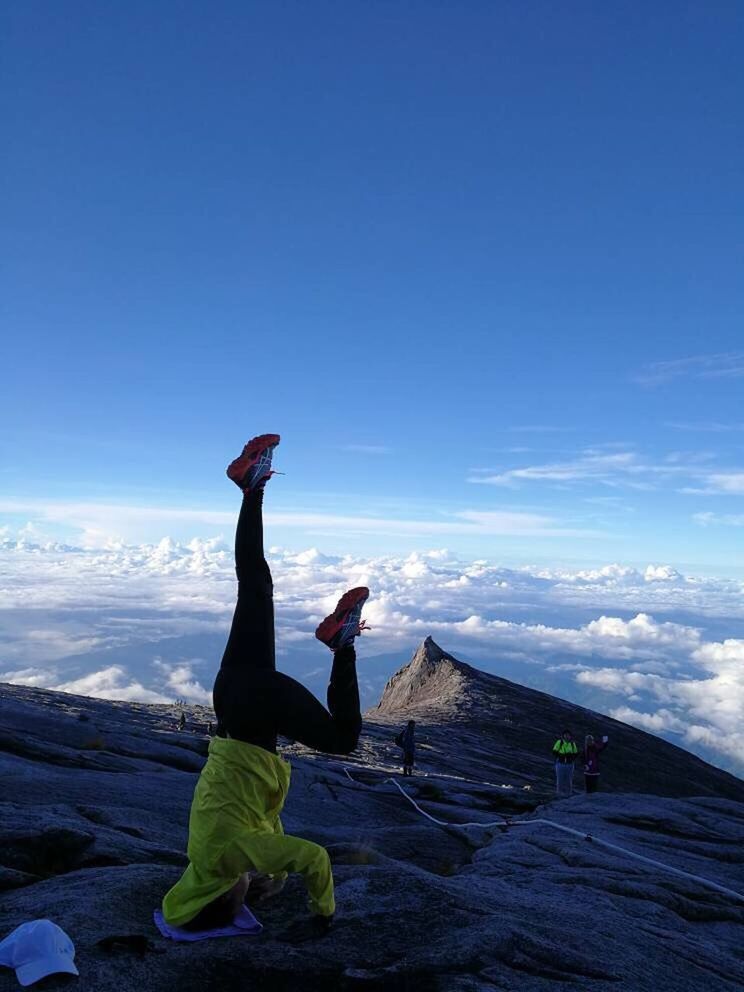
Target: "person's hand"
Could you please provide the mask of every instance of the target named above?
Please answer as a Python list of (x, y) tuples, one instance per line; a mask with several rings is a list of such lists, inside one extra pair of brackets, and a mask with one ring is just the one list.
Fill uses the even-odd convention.
[(249, 905), (257, 905), (279, 894), (283, 889), (286, 883), (286, 876), (272, 876), (260, 873), (251, 877), (250, 884), (244, 901)]
[(608, 736), (603, 736), (602, 738), (602, 742), (605, 743), (609, 742), (608, 741)]

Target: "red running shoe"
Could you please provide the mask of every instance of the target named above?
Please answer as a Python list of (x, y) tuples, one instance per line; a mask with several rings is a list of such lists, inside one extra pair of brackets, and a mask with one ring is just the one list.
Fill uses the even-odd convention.
[(271, 468), (273, 451), (280, 441), (280, 436), (276, 434), (265, 434), (254, 438), (245, 445), (241, 455), (230, 464), (227, 469), (227, 475), (245, 494), (256, 490), (264, 485), (273, 473)]
[(360, 620), (362, 609), (369, 595), (369, 589), (365, 587), (357, 587), (345, 593), (339, 601), (334, 612), (325, 618), (316, 629), (315, 636), (334, 651), (338, 649), (352, 644), (355, 637), (361, 634), (367, 627), (365, 622)]

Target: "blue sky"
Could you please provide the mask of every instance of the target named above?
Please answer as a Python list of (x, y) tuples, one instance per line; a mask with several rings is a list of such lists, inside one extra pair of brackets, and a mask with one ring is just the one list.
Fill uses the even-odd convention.
[(7, 534), (88, 544), (229, 535), (236, 498), (223, 469), (249, 435), (271, 429), (284, 436), (270, 498), (271, 540), (288, 547), (371, 555), (446, 546), (463, 556), (512, 562), (669, 564), (740, 576), (744, 510), (744, 347), (740, 253), (744, 10), (740, 4), (444, 3), (404, 3), (9, 3), (4, 14), (3, 120), (8, 149), (3, 169), (10, 200), (3, 224), (3, 388), (0, 394), (0, 526)]
[(387, 678), (428, 634), (463, 660), (650, 730), (742, 774), (744, 714), (744, 349), (741, 262), (744, 7), (739, 3), (352, 2), (10, 3), (4, 7), (1, 103), (5, 144), (0, 445), (0, 680), (120, 699), (207, 702), (230, 620), (235, 592), (230, 544), (239, 495), (223, 472), (249, 436), (268, 430), (284, 436), (266, 502), (281, 667), (323, 696), (329, 658), (312, 631), (348, 585), (371, 586), (359, 671), (365, 706), (376, 701)]

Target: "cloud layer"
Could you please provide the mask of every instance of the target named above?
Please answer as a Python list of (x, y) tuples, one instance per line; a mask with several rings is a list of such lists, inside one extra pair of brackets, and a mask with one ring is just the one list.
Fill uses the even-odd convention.
[[(277, 641), (281, 667), (321, 692), (327, 674), (327, 653), (313, 638), (313, 629), (349, 585), (368, 584), (373, 592), (365, 614), (373, 629), (362, 644), (360, 670), (367, 705), (375, 701), (384, 680), (429, 633), (451, 652), (485, 669), (581, 703), (660, 734), (727, 767), (744, 772), (744, 590), (740, 581), (682, 575), (669, 565), (653, 564), (642, 570), (614, 564), (593, 570), (509, 569), (487, 561), (461, 562), (444, 550), (371, 558), (327, 556), (315, 548), (297, 552), (276, 548), (270, 554), (276, 589)], [(157, 544), (93, 550), (0, 541), (2, 633), (0, 640), (0, 680), (118, 699), (171, 702), (176, 698), (207, 703), (232, 613), (235, 585), (231, 552), (218, 541), (194, 540), (184, 546), (165, 538)], [(364, 657), (376, 660), (365, 670)]]

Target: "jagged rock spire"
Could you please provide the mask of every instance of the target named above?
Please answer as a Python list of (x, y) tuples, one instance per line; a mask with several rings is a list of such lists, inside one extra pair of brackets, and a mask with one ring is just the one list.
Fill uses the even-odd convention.
[(388, 681), (377, 709), (381, 713), (407, 713), (454, 703), (464, 696), (464, 673), (469, 669), (446, 652), (428, 635), (418, 647), (409, 663), (405, 666)]

